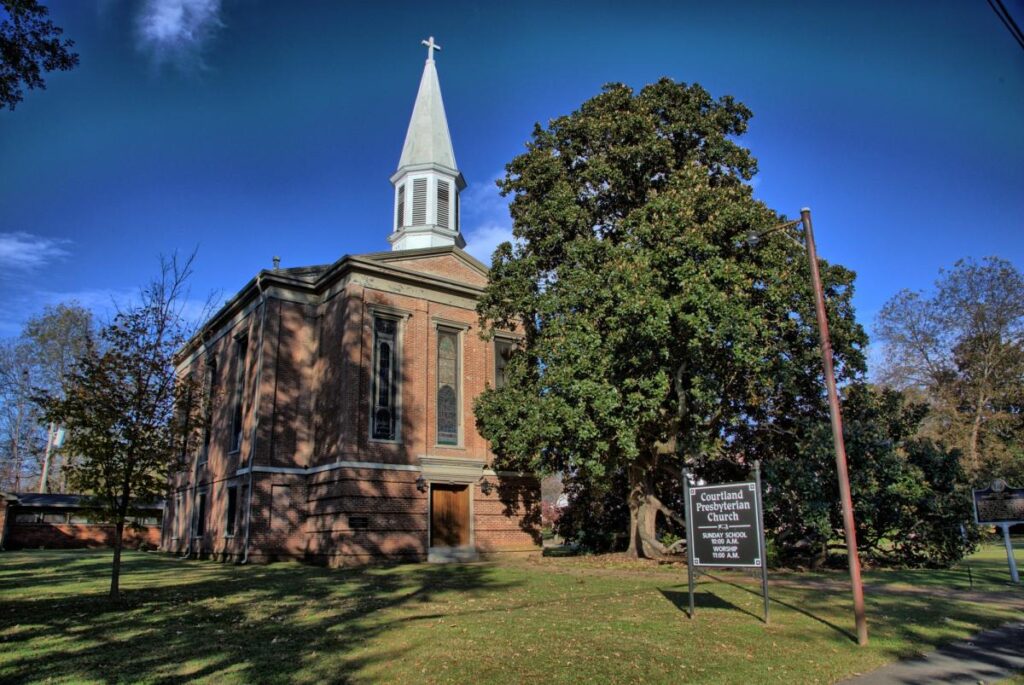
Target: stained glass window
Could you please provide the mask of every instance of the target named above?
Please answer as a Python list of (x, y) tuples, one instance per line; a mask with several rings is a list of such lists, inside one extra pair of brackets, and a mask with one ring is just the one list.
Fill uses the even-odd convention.
[(374, 321), (374, 384), (371, 434), (374, 439), (392, 440), (396, 439), (397, 409), (395, 400), (396, 396), (396, 378), (397, 374), (395, 348), (397, 324), (394, 319), (376, 317)]
[(437, 440), (439, 444), (458, 444), (459, 432), (458, 392), (459, 376), (458, 333), (439, 329), (438, 334), (437, 373)]

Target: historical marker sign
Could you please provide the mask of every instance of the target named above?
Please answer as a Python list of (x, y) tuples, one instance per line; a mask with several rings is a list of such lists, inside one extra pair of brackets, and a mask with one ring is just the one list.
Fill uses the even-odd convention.
[(692, 563), (698, 567), (748, 567), (761, 568), (764, 562), (764, 553), (761, 543), (759, 500), (756, 481), (689, 487), (689, 507), (692, 525)]
[(978, 524), (1009, 524), (1024, 523), (1024, 488), (1009, 488), (1003, 480), (996, 480), (987, 488), (973, 491), (975, 519)]

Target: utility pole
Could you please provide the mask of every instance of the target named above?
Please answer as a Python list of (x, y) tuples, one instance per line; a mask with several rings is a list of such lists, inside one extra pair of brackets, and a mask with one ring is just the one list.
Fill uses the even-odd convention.
[(852, 590), (858, 645), (868, 645), (868, 636), (861, 573), (857, 546), (855, 526), (840, 408), (834, 373), (832, 350), (812, 225), (810, 208), (800, 210), (808, 255), (815, 301), (815, 308), (820, 340), (825, 382), (827, 388), (840, 492), (844, 528)]

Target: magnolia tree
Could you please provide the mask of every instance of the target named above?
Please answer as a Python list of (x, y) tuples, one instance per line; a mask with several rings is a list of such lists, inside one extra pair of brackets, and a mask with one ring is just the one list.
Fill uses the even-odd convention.
[[(749, 181), (757, 171), (754, 157), (735, 140), (746, 131), (750, 110), (729, 97), (714, 100), (704, 89), (664, 79), (635, 93), (625, 85), (610, 85), (575, 112), (536, 127), (524, 153), (512, 160), (498, 186), (511, 199), (514, 243), (504, 243), (494, 252), (490, 280), (478, 308), (484, 330), (520, 330), (524, 338), (506, 367), (506, 384), (482, 393), (475, 406), (478, 425), (505, 468), (564, 473), (570, 490), (606, 491), (620, 477), (626, 490), (615, 490), (628, 507), (629, 552), (640, 557), (666, 554), (679, 545), (664, 544), (659, 529), (684, 522), (673, 500), (681, 490), (682, 468), (739, 473), (753, 458), (771, 459), (804, 416), (828, 423), (805, 252), (787, 229), (771, 231), (786, 219), (753, 197)], [(864, 332), (855, 321), (851, 305), (853, 273), (823, 262), (821, 269), (840, 382), (863, 374)]]
[(174, 355), (192, 332), (183, 312), (186, 282), (194, 255), (182, 264), (175, 259), (161, 261), (161, 275), (141, 291), (138, 304), (119, 311), (109, 325), (104, 325), (63, 381), (61, 394), (49, 394), (42, 399), (46, 419), (64, 426), (68, 430), (63, 452), (77, 456), (65, 469), (70, 488), (88, 494), (96, 515), (114, 525), (114, 547), (110, 599), (118, 600), (121, 555), (124, 531), (139, 504), (150, 503), (165, 496), (170, 472), (176, 467), (178, 457), (185, 453), (187, 428), (195, 412), (191, 379), (175, 379)]

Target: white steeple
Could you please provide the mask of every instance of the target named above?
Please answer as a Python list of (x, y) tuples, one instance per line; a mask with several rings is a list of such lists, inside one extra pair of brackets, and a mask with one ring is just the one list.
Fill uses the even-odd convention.
[(454, 245), (464, 248), (465, 242), (459, 229), (459, 192), (466, 187), (465, 181), (456, 164), (434, 59), (434, 50), (441, 50), (432, 37), (422, 42), (429, 50), (397, 170), (389, 179), (395, 188), (395, 207), (393, 231), (389, 238), (393, 250), (397, 250)]

